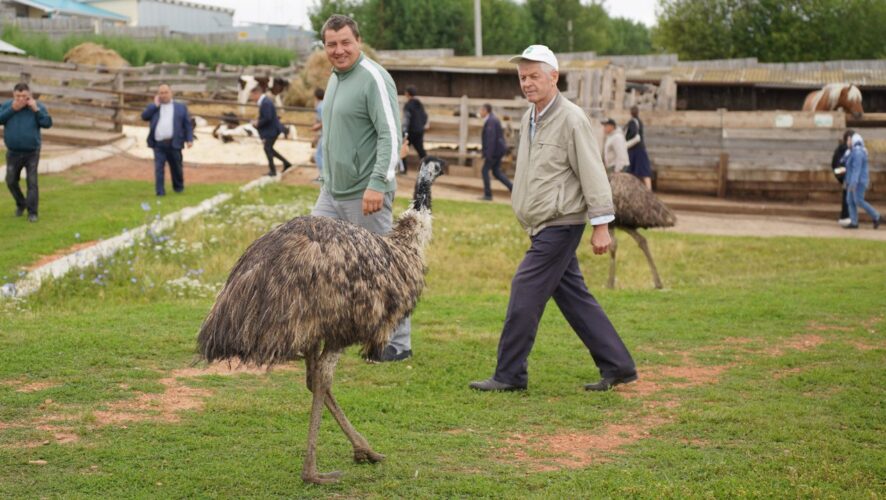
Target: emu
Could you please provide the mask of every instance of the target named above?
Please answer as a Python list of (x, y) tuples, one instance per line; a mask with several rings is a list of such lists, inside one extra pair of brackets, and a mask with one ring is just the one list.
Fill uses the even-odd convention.
[(607, 287), (613, 288), (615, 284), (617, 241), (615, 235), (615, 228), (621, 229), (633, 237), (645, 255), (652, 273), (655, 288), (659, 289), (663, 287), (646, 240), (636, 229), (640, 228), (661, 227), (672, 227), (676, 222), (676, 215), (650, 191), (646, 189), (645, 185), (633, 174), (617, 172), (610, 175), (610, 181), (615, 212), (615, 220), (610, 226), (610, 230), (612, 242), (610, 249), (610, 270)]
[(364, 356), (384, 348), (394, 327), (413, 310), (424, 285), (425, 259), (424, 251), (431, 237), (431, 185), (442, 172), (446, 162), (434, 157), (426, 157), (421, 166), (410, 208), (403, 213), (389, 234), (380, 236), (347, 222), (324, 217), (297, 217), (257, 239), (239, 259), (202, 326), (197, 339), (199, 355), (207, 361), (240, 359), (243, 363), (269, 366), (289, 360), (303, 358), (306, 366), (306, 385), (313, 395), (302, 479), (306, 482), (324, 484), (337, 481), (341, 472), (320, 473), (317, 469), (316, 452), (317, 437), (324, 404), (328, 409), (352, 444), (355, 462), (378, 462), (384, 459), (350, 423), (331, 392), (334, 371), (340, 355), (350, 345), (361, 344)]

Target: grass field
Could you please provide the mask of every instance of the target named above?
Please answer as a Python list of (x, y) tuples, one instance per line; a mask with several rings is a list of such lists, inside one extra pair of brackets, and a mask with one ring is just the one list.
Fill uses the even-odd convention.
[(467, 382), (491, 375), (511, 277), (528, 243), (507, 206), (435, 200), (435, 234), (429, 253), (428, 285), (413, 318), (413, 359), (398, 364), (367, 365), (352, 348), (340, 361), (333, 390), (352, 422), (388, 460), (376, 465), (352, 464), (350, 445), (327, 413), (320, 431), (320, 470), (343, 470), (342, 482), (329, 486), (304, 485), (300, 480), (310, 401), (298, 363), (267, 372), (192, 367), (196, 333), (232, 263), (253, 239), (287, 218), (308, 212), (316, 190), (275, 185), (234, 197), (235, 201), (82, 272), (49, 284), (26, 301), (5, 302), (0, 313), (0, 480), (4, 497), (468, 497), (802, 497), (877, 498), (886, 494), (886, 449), (884, 435), (886, 300), (886, 263), (883, 243), (849, 240), (712, 237), (653, 232), (648, 235), (667, 289), (654, 291), (642, 254), (628, 238), (622, 239), (618, 288), (604, 290), (608, 258), (592, 256), (585, 244), (579, 256), (586, 279), (637, 360), (641, 381), (606, 394), (585, 393), (581, 385), (598, 377), (590, 358), (553, 303), (546, 311), (530, 361), (530, 388), (524, 393), (486, 394), (468, 390)]

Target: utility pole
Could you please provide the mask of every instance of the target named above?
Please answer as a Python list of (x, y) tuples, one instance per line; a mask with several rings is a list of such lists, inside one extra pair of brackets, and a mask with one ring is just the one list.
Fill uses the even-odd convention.
[(481, 0), (474, 0), (474, 27), (475, 49), (475, 56), (483, 56), (482, 39), (481, 10)]

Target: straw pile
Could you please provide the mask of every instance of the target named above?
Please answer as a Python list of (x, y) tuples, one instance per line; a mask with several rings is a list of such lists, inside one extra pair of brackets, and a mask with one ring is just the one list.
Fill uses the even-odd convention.
[(94, 66), (102, 66), (108, 69), (117, 69), (129, 66), (129, 63), (116, 52), (101, 45), (90, 42), (86, 42), (78, 45), (70, 49), (64, 56), (64, 62)]

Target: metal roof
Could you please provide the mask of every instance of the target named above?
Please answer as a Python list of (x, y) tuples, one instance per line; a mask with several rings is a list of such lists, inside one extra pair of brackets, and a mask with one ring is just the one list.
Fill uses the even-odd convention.
[[(428, 57), (393, 57), (379, 54), (377, 61), (388, 70), (401, 71), (432, 71), (439, 72), (489, 74), (502, 73), (516, 73), (516, 64), (507, 61), (513, 56), (509, 55), (485, 56), (480, 57), (466, 56)], [(609, 66), (609, 61), (604, 59), (595, 59), (591, 60), (569, 60), (559, 61), (560, 72), (604, 68)]]
[(738, 68), (718, 68), (681, 65), (665, 68), (632, 68), (626, 70), (626, 80), (643, 81), (658, 81), (670, 75), (678, 84), (743, 84), (763, 86), (770, 85), (778, 86), (817, 87), (831, 83), (841, 83), (845, 82), (863, 86), (886, 86), (886, 66), (862, 68), (827, 69), (823, 64), (819, 69), (813, 69), (808, 66), (798, 69), (787, 69), (778, 65), (760, 65), (752, 67)]
[(27, 53), (23, 50), (18, 48), (4, 41), (0, 40), (0, 53), (7, 53), (23, 55)]
[(12, 0), (13, 2), (32, 7), (50, 14), (57, 13), (76, 16), (105, 19), (127, 22), (129, 21), (129, 17), (112, 12), (89, 5), (76, 0)]

